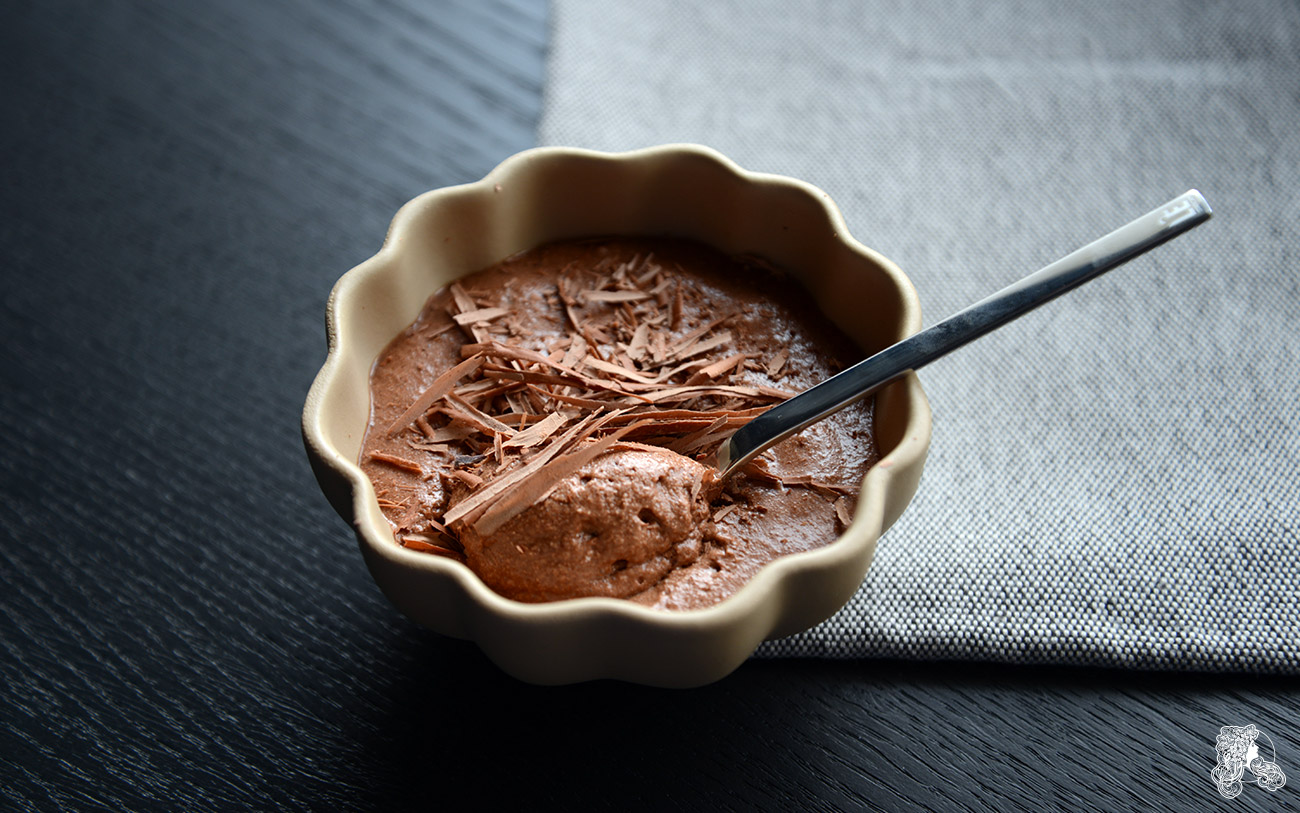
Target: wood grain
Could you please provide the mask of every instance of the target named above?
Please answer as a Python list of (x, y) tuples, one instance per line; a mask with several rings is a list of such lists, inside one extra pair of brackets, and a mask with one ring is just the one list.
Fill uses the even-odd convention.
[[(6, 88), (0, 315), (0, 808), (20, 810), (355, 810), (437, 806), (466, 791), (487, 807), (545, 809), (1224, 810), (1208, 778), (1219, 725), (1254, 723), (1273, 737), (1281, 764), (1300, 780), (1300, 720), (1292, 681), (901, 662), (752, 662), (724, 681), (697, 691), (671, 692), (607, 683), (546, 690), (517, 683), (492, 667), (474, 647), (422, 631), (395, 614), (370, 581), (347, 528), (332, 514), (311, 477), (297, 432), (302, 399), (324, 355), (323, 308), (335, 279), (378, 247), (393, 211), (421, 190), (476, 179), (509, 154), (532, 145), (541, 98), (548, 18), (544, 0), (167, 3), (7, 3), (0, 28), (0, 72)], [(1296, 804), (1291, 785), (1274, 795), (1248, 787), (1231, 809), (1273, 810)]]

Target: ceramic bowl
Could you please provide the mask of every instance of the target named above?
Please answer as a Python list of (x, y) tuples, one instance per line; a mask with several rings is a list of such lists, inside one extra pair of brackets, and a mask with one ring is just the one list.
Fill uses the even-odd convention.
[(930, 438), (930, 409), (917, 378), (910, 374), (876, 394), (876, 433), (882, 460), (865, 476), (855, 518), (839, 539), (824, 548), (776, 560), (731, 597), (709, 608), (686, 611), (657, 610), (619, 599), (586, 598), (531, 605), (501, 597), (460, 562), (399, 547), (379, 507), (374, 488), (357, 464), (370, 413), (368, 375), (380, 351), (412, 322), (430, 295), (449, 282), (539, 244), (562, 239), (606, 235), (673, 236), (696, 239), (730, 254), (756, 254), (790, 271), (808, 288), (824, 313), (869, 354), (918, 331), (922, 320), (913, 285), (894, 264), (850, 237), (840, 214), (825, 192), (797, 180), (745, 171), (717, 152), (699, 146), (673, 145), (618, 154), (545, 147), (511, 156), (479, 182), (424, 193), (399, 209), (379, 252), (340, 278), (327, 306), (328, 356), (308, 395), (303, 420), (305, 444), (318, 481), (337, 512), (354, 527), (366, 564), (385, 595), (409, 618), (442, 634), (472, 640), (501, 668), (524, 681), (556, 685), (606, 677), (659, 686), (688, 687), (715, 681), (738, 667), (763, 641), (805, 630), (834, 614), (855, 593), (868, 569), (878, 538), (901, 514), (917, 488)]

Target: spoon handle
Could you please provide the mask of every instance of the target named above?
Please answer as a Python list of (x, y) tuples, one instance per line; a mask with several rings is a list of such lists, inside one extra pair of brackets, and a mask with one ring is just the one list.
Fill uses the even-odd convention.
[(942, 321), (894, 345), (759, 415), (732, 435), (719, 449), (718, 464), (722, 477), (781, 440), (834, 413), (907, 372), (915, 370), (1055, 298), (1208, 220), (1213, 212), (1198, 190), (1191, 190), (1164, 205)]

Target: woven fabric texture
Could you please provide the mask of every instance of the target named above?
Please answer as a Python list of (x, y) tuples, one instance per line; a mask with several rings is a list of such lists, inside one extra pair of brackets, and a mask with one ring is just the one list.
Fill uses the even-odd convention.
[(928, 325), (1195, 186), (1217, 210), (1213, 221), (921, 371), (934, 413), (933, 445), (919, 492), (901, 521), (884, 536), (863, 588), (843, 611), (814, 630), (763, 646), (760, 656), (889, 656), (1285, 673), (1300, 673), (1300, 203), (1300, 6), (1293, 2), (1104, 2), (1066, 5), (1031, 2), (673, 2), (625, 4), (556, 0), (541, 142), (616, 151), (681, 140), (712, 145), (748, 169), (796, 176), (826, 190), (842, 209), (854, 237), (896, 261), (917, 285)]

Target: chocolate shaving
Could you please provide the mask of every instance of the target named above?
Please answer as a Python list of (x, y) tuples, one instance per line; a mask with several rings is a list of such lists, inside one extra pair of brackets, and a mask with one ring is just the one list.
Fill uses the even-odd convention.
[(798, 394), (794, 392), (777, 388), (770, 387), (763, 385), (758, 385), (756, 388), (761, 396), (775, 400), (788, 400)]
[[(492, 341), (462, 347), (462, 356), (480, 353), (490, 357), (530, 362), (550, 367), (567, 376), (572, 377), (572, 381), (565, 383), (573, 383), (595, 389), (607, 389), (623, 391), (616, 382), (591, 378), (572, 368), (552, 362), (549, 358), (538, 353), (521, 348)], [(600, 364), (609, 364), (598, 356), (597, 359)], [(501, 371), (505, 368), (494, 367), (494, 370)], [(515, 371), (522, 374), (527, 371)], [(591, 363), (589, 358), (586, 363)]]
[(687, 381), (687, 385), (697, 385), (720, 377), (731, 372), (736, 367), (744, 363), (746, 356), (742, 354), (736, 354), (698, 369)]
[(466, 484), (472, 489), (479, 488), (484, 482), (483, 478), (464, 469), (454, 469), (449, 472), (449, 476)]
[(556, 412), (548, 415), (539, 422), (521, 431), (503, 444), (503, 448), (530, 448), (546, 440), (568, 421), (570, 416)]
[(766, 368), (766, 374), (774, 380), (777, 380), (789, 357), (788, 349), (782, 349), (768, 364)]
[(644, 404), (649, 403), (647, 399), (636, 396), (637, 400), (627, 400), (626, 398), (618, 400), (602, 400), (594, 398), (587, 398), (543, 390), (530, 384), (529, 389), (543, 397), (549, 398), (561, 403), (586, 409), (596, 410), (608, 408), (612, 406), (624, 406)]
[(488, 357), (529, 362), (552, 366), (563, 371), (577, 374), (574, 370), (560, 368), (552, 363), (546, 355), (517, 346), (506, 344), (493, 340), (483, 342), (463, 345), (461, 349), (462, 358), (480, 354)]
[(733, 431), (746, 423), (745, 419), (723, 418), (716, 422), (700, 419), (691, 420), (663, 421), (653, 417), (644, 420), (645, 429), (637, 435), (643, 437), (665, 437), (663, 445), (676, 450), (675, 443), (683, 442), (683, 436), (707, 430), (716, 425), (720, 429), (724, 428)]
[(482, 356), (472, 356), (438, 376), (424, 392), (387, 428), (387, 434), (391, 436), (404, 429), (418, 416), (422, 415), (434, 402), (446, 395), (459, 380), (477, 371), (483, 363)]
[(403, 547), (425, 553), (430, 553), (454, 559), (462, 563), (466, 562), (465, 557), (461, 552), (434, 541), (430, 542), (431, 538), (421, 534), (409, 534), (401, 537), (400, 543)]
[(442, 444), (452, 441), (458, 441), (463, 440), (474, 432), (471, 428), (461, 425), (451, 425), (432, 430), (432, 434), (426, 436), (425, 441), (415, 441), (411, 444), (416, 447), (430, 450), (442, 448)]
[(784, 487), (784, 481), (768, 469), (766, 460), (760, 457), (753, 460), (739, 470), (744, 475), (763, 482)]
[(593, 358), (587, 358), (584, 363), (586, 367), (622, 377), (634, 382), (653, 386), (659, 384), (658, 380), (641, 374), (630, 365), (619, 365)]
[(564, 306), (564, 311), (574, 329), (582, 336), (589, 348), (589, 352), (599, 358), (604, 358), (596, 342), (588, 331), (587, 322), (579, 318), (574, 309), (576, 302), (567, 289), (573, 283), (567, 278), (563, 276), (556, 287)]
[[(456, 396), (473, 405), (481, 411), (491, 413), (495, 411), (493, 405), (494, 399), (499, 397), (504, 399), (507, 405), (513, 407), (511, 398), (525, 386), (521, 381), (488, 381), (490, 388), (472, 391), (467, 394), (463, 393), (458, 390), (453, 391)], [(512, 408), (511, 414), (500, 414), (500, 418), (503, 422), (508, 418), (513, 419), (517, 417), (515, 413), (519, 411)]]
[(590, 389), (610, 392), (634, 398), (649, 404), (651, 399), (633, 392), (626, 386), (612, 380), (598, 380), (579, 375), (559, 375), (540, 373), (529, 371), (516, 371), (498, 367), (487, 370), (486, 374), (495, 378), (533, 383), (581, 386)]
[(484, 372), (487, 377), (498, 380), (509, 380), (528, 383), (533, 383), (580, 386), (585, 387), (589, 380), (581, 375), (572, 375), (536, 372), (532, 370), (517, 370), (490, 364)]
[[(656, 403), (667, 400), (683, 400), (704, 395), (739, 395), (751, 398), (765, 397), (758, 387), (726, 385), (705, 385), (703, 386), (686, 386), (663, 389), (645, 396), (649, 400)], [(784, 398), (773, 398), (773, 400), (784, 400)]]
[(654, 453), (660, 452), (664, 447), (660, 445), (650, 444), (628, 440), (627, 438), (636, 433), (634, 430), (610, 447), (610, 452), (623, 451), (642, 451)]
[(707, 422), (712, 421), (720, 417), (726, 417), (742, 423), (769, 409), (765, 406), (742, 410), (706, 410), (639, 408), (610, 421), (610, 424), (627, 423), (649, 417), (657, 421), (690, 421), (701, 420)]
[(560, 363), (560, 366), (572, 369), (577, 369), (577, 365), (582, 362), (587, 353), (587, 342), (579, 335), (573, 335), (571, 339), (569, 346)]
[(651, 358), (655, 363), (662, 363), (667, 357), (668, 352), (666, 335), (662, 332), (656, 332), (652, 337), (649, 350)]
[(490, 393), (494, 390), (501, 387), (500, 383), (490, 380), (479, 379), (468, 384), (452, 389), (458, 396), (468, 400), (473, 399), (479, 399)]
[(444, 406), (441, 410), (454, 419), (477, 426), (484, 434), (503, 434), (511, 438), (516, 432), (499, 420), (483, 412), (468, 402), (453, 393), (447, 394), (447, 400), (459, 407), (460, 412)]
[(377, 461), (404, 470), (423, 475), (424, 471), (419, 464), (409, 460), (381, 452), (371, 452), (369, 456), (371, 460)]
[(703, 337), (715, 328), (734, 317), (736, 313), (728, 313), (700, 326), (681, 337), (677, 343), (680, 346), (685, 346), (695, 342)]
[(590, 416), (588, 421), (584, 424), (583, 429), (567, 444), (568, 448), (574, 447), (602, 430), (627, 411), (623, 409), (594, 416)]
[(440, 534), (447, 538), (451, 543), (458, 547), (460, 543), (455, 538), (446, 527), (437, 521), (430, 518), (426, 520), (426, 521), (429, 526)]
[(507, 309), (496, 307), (491, 307), (461, 312), (453, 317), (454, 321), (459, 325), (468, 325), (478, 323), (487, 322), (505, 315), (509, 313)]
[(731, 429), (722, 430), (704, 434), (699, 436), (693, 441), (681, 444), (680, 453), (687, 456), (693, 456), (715, 446), (719, 445), (731, 435)]
[[(532, 410), (532, 414), (541, 414), (549, 411), (547, 403), (543, 396), (539, 395), (535, 388), (526, 385), (523, 394)], [(521, 416), (521, 419), (526, 416)]]
[(644, 300), (652, 297), (649, 293), (637, 290), (606, 291), (602, 290), (590, 290), (581, 292), (581, 298), (588, 302), (613, 303), (623, 303)]
[[(527, 399), (520, 394), (523, 387), (522, 382), (505, 388), (504, 398), (512, 416), (518, 416), (522, 418), (534, 413)], [(502, 418), (504, 420), (510, 416), (503, 415)]]
[(459, 282), (453, 282), (447, 287), (458, 309), (461, 313), (471, 312), (478, 309), (478, 305)]
[(679, 359), (685, 359), (700, 355), (730, 342), (732, 338), (730, 331), (725, 330), (708, 339), (701, 340), (688, 345), (680, 341), (673, 350), (673, 357)]
[(684, 437), (669, 447), (682, 454), (687, 454), (700, 440), (718, 432), (718, 430), (726, 426), (727, 416), (721, 416), (703, 428)]

